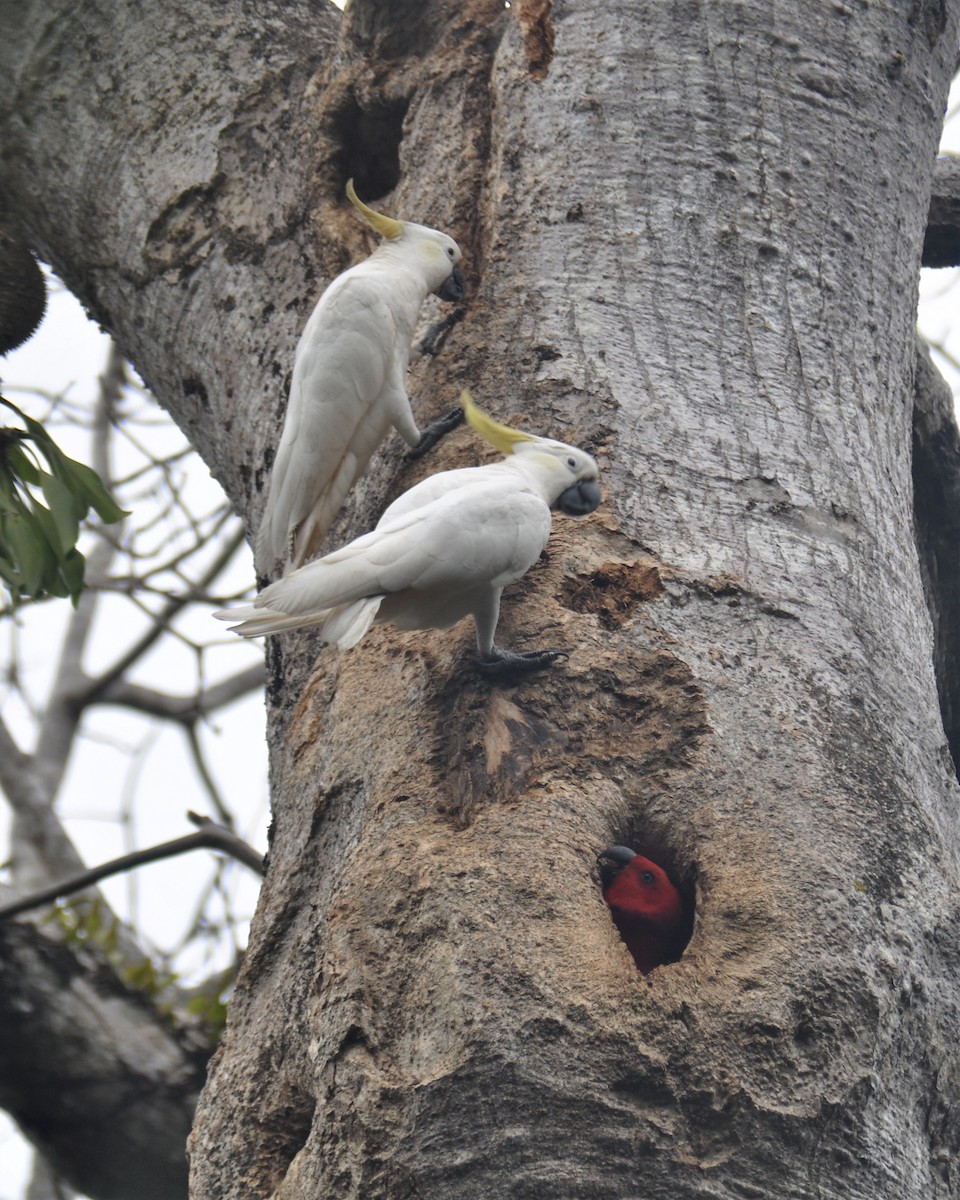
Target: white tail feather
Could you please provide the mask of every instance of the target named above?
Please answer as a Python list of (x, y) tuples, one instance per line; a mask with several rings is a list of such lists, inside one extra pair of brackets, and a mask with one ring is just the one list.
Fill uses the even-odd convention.
[(314, 613), (291, 615), (280, 612), (272, 612), (264, 607), (248, 606), (235, 609), (219, 610), (212, 615), (220, 620), (238, 622), (230, 627), (231, 631), (245, 637), (257, 637), (318, 625), (324, 642), (337, 645), (341, 650), (350, 648), (359, 642), (373, 623), (383, 597), (364, 598), (364, 599), (332, 609)]
[(330, 610), (322, 626), (322, 635), (325, 641), (337, 645), (340, 650), (348, 649), (358, 643), (370, 628), (380, 607), (383, 597), (378, 596), (364, 599)]

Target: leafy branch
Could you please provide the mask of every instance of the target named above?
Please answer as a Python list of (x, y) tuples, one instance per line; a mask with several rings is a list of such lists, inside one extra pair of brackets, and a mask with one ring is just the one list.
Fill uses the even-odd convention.
[(95, 470), (65, 455), (39, 422), (35, 421), (2, 395), (0, 402), (23, 423), (23, 428), (0, 427), (0, 575), (14, 603), (24, 598), (39, 599), (47, 596), (70, 597), (75, 606), (84, 587), (85, 558), (76, 546), (82, 522), (91, 509), (108, 525), (120, 521), (128, 514), (114, 502)]

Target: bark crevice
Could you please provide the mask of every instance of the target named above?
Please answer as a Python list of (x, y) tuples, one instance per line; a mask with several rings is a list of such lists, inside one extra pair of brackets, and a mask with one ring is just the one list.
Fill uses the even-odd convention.
[(934, 666), (943, 724), (955, 772), (960, 764), (960, 559), (957, 548), (960, 544), (960, 436), (954, 412), (954, 402), (950, 389), (934, 365), (928, 347), (918, 339), (913, 412), (913, 445), (914, 525), (925, 595), (934, 633)]

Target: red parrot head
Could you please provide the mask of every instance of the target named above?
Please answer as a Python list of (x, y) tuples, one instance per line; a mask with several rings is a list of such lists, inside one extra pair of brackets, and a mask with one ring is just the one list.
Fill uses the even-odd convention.
[(624, 846), (611, 846), (597, 855), (604, 898), (609, 907), (614, 923), (641, 972), (645, 974), (663, 963), (677, 961), (689, 940), (690, 926), (682, 896), (665, 871), (659, 865)]

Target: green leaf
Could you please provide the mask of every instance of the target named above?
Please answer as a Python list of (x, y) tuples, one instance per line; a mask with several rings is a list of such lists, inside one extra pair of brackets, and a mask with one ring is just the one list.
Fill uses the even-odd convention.
[(79, 536), (79, 522), (86, 514), (86, 506), (62, 480), (53, 475), (43, 472), (39, 481), (53, 519), (59, 542), (60, 557), (64, 557), (73, 549)]
[[(84, 557), (76, 548), (81, 523), (91, 507), (104, 523), (115, 523), (129, 514), (117, 505), (94, 470), (64, 454), (41, 424), (1, 396), (0, 402), (22, 419), (26, 432), (10, 429), (0, 440), (0, 576), (15, 601), (23, 595), (36, 599), (45, 594), (71, 598), (75, 606), (83, 589)], [(47, 505), (30, 488), (39, 488)], [(41, 460), (50, 468), (44, 472)]]
[(17, 408), (17, 413), (23, 421), (30, 436), (42, 451), (52, 465), (50, 453), (55, 457), (63, 457), (62, 453), (44, 427), (38, 422)]
[(30, 504), (29, 518), (35, 525), (48, 544), (55, 558), (59, 561), (63, 556), (60, 549), (60, 537), (53, 515), (34, 495), (29, 496)]
[(101, 520), (108, 524), (122, 520), (129, 513), (118, 506), (109, 494), (96, 472), (86, 465), (63, 456), (59, 468), (51, 466), (75, 495), (82, 499), (96, 511)]
[(75, 607), (84, 587), (85, 556), (75, 548), (67, 554), (61, 566), (61, 574), (66, 586), (67, 591)]
[(189, 1001), (186, 1010), (188, 1014), (203, 1022), (207, 1029), (212, 1041), (218, 1041), (225, 1027), (227, 1015), (227, 1006), (219, 996), (213, 997), (201, 994), (194, 997)]
[(23, 512), (23, 502), (15, 486), (15, 478), (9, 472), (6, 464), (1, 464), (0, 469), (0, 512)]
[(3, 538), (7, 548), (5, 556), (12, 561), (21, 577), (23, 590), (33, 597), (40, 592), (45, 576), (50, 573), (51, 565), (55, 573), (57, 566), (56, 556), (39, 523), (26, 516), (18, 514), (7, 514), (3, 521)]
[(149, 995), (154, 996), (161, 990), (166, 981), (162, 978), (155, 965), (150, 958), (145, 958), (142, 962), (125, 967), (121, 972), (121, 976), (128, 985), (137, 990), (145, 992)]
[(26, 483), (35, 486), (40, 483), (40, 470), (32, 454), (28, 454), (25, 446), (21, 443), (12, 443), (6, 447), (5, 456), (13, 473)]
[(93, 507), (102, 520), (109, 525), (130, 514), (119, 507), (109, 494), (100, 478), (93, 469), (65, 455), (42, 426), (25, 414), (20, 414), (31, 436), (46, 458), (52, 472), (60, 478), (80, 499), (85, 499), (89, 507)]

